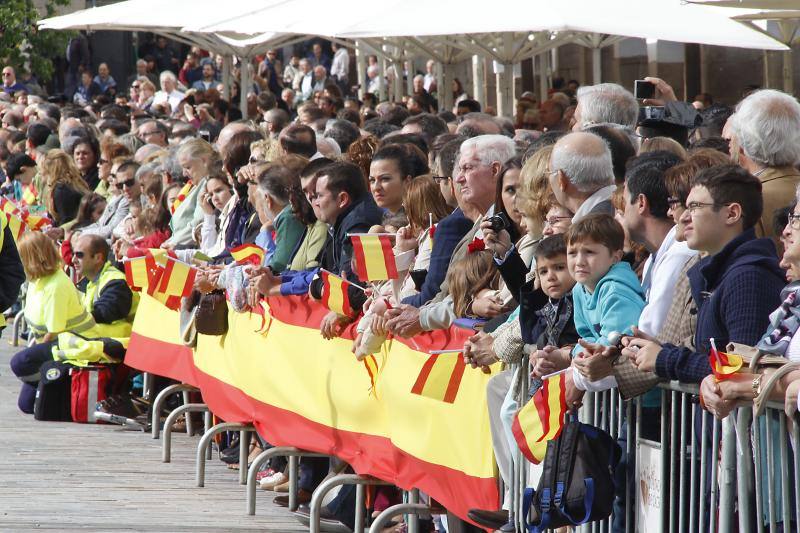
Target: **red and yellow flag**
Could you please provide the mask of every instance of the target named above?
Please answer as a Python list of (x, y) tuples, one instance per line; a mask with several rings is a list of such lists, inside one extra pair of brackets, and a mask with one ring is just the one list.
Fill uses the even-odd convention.
[(32, 183), (25, 187), (23, 191), (22, 197), (22, 201), (24, 205), (30, 206), (38, 204), (38, 192)]
[(376, 358), (374, 354), (370, 354), (363, 359), (363, 363), (369, 377), (370, 383), (370, 392), (375, 394), (377, 381), (380, 371), (380, 367)]
[(512, 423), (512, 432), (523, 455), (534, 464), (538, 464), (544, 459), (547, 442), (559, 436), (563, 427), (564, 419), (567, 412), (567, 405), (565, 395), (565, 373), (561, 372), (544, 379), (540, 389), (536, 391), (531, 400), (519, 410)]
[(709, 362), (713, 373), (717, 381), (727, 380), (742, 367), (744, 362), (741, 356), (718, 351), (713, 339), (711, 339), (711, 349), (709, 353)]
[(19, 215), (20, 213), (18, 207), (12, 201), (5, 197), (0, 196), (0, 209), (4, 213), (8, 215), (14, 214)]
[(465, 365), (462, 353), (449, 352), (431, 355), (424, 364), (412, 388), (411, 393), (439, 400), (448, 403), (454, 403), (456, 398), (465, 369)]
[(379, 235), (361, 234), (351, 236), (353, 246), (356, 272), (360, 280), (365, 281), (397, 279), (398, 274), (390, 235)]
[(338, 314), (351, 317), (357, 314), (350, 304), (348, 293), (348, 287), (351, 283), (338, 276), (321, 269), (319, 274), (323, 283), (322, 294), (322, 303), (326, 308)]
[(151, 285), (148, 286), (148, 293), (169, 308), (175, 310), (179, 310), (181, 298), (189, 296), (194, 285), (197, 269), (168, 255), (165, 266), (157, 266), (155, 274), (152, 279)]
[(243, 244), (230, 250), (231, 255), (238, 265), (242, 265), (251, 264), (256, 266), (260, 266), (264, 259), (266, 253), (264, 249), (252, 243), (250, 244)]
[(40, 231), (48, 226), (51, 226), (55, 223), (47, 217), (43, 216), (33, 215), (24, 211), (22, 214), (22, 219), (28, 227), (32, 230), (36, 231)]
[(155, 278), (158, 268), (155, 259), (151, 254), (146, 255), (129, 259), (124, 262), (124, 266), (127, 282), (130, 288), (135, 291), (140, 291), (144, 288), (149, 288), (155, 286)]
[(177, 196), (170, 207), (171, 214), (174, 214), (178, 208), (183, 202), (189, 194), (193, 188), (193, 184), (192, 180), (188, 180), (186, 184), (181, 188)]
[(8, 224), (9, 229), (16, 243), (20, 239), (24, 232), (26, 231), (27, 227), (20, 217), (15, 214), (7, 214)]

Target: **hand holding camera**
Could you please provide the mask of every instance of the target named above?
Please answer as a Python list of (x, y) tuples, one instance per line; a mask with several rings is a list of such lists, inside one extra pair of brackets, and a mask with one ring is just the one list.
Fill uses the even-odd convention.
[(504, 258), (512, 246), (510, 235), (507, 230), (510, 226), (511, 222), (505, 213), (501, 212), (483, 221), (480, 227), (483, 233), (484, 241), (487, 249), (491, 250), (496, 258)]

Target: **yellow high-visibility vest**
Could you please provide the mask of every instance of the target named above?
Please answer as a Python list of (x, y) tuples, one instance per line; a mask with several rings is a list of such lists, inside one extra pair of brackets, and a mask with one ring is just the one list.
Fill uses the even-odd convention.
[[(82, 302), (85, 309), (90, 313), (93, 311), (94, 305), (106, 285), (110, 282), (116, 280), (125, 280), (125, 275), (111, 264), (107, 262), (101, 271), (96, 281), (89, 280), (87, 284), (85, 293), (82, 296)], [(130, 337), (133, 319), (138, 306), (139, 296), (138, 292), (133, 292), (133, 298), (130, 312), (126, 318), (119, 319), (109, 324), (101, 323), (96, 324), (95, 329), (98, 337), (108, 337), (118, 339), (126, 339)]]
[(27, 293), (24, 314), (35, 336), (39, 338), (48, 333), (58, 333), (66, 331), (70, 331), (89, 338), (97, 336), (95, 329), (96, 325), (91, 313), (87, 311), (81, 303), (79, 292), (64, 272), (59, 269), (53, 274), (31, 281)]

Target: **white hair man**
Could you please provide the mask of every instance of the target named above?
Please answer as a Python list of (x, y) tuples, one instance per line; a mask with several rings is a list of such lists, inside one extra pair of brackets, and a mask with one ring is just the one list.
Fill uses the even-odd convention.
[(615, 211), (610, 199), (616, 188), (615, 184), (611, 154), (607, 144), (601, 137), (588, 132), (573, 132), (563, 137), (555, 144), (550, 162), (549, 182), (558, 202), (574, 213), (573, 224), (589, 214), (602, 213), (614, 215)]
[[(493, 215), (497, 184), (503, 164), (515, 155), (515, 144), (511, 139), (502, 135), (483, 135), (465, 140), (461, 146), (458, 158), (453, 171), (453, 180), (460, 193), (459, 205), (466, 216), (474, 221), (474, 225), (456, 246), (451, 257), (451, 266), (468, 253), (468, 245), (476, 238), (482, 238), (483, 234), (480, 226), (484, 219)], [(427, 304), (418, 309), (407, 305), (389, 311), (387, 315), (390, 319), (387, 326), (393, 333), (406, 337), (410, 337), (420, 332), (448, 328), (456, 317), (454, 312), (448, 284), (445, 279), (440, 288), (440, 292)], [(486, 301), (487, 306), (496, 306), (498, 311), (503, 306), (493, 301)]]
[(772, 221), (776, 210), (786, 207), (800, 182), (800, 173), (795, 167), (800, 161), (800, 105), (794, 97), (776, 90), (762, 90), (753, 93), (739, 103), (730, 123), (731, 146), (738, 148), (738, 160), (739, 165), (761, 180), (762, 184), (763, 208), (762, 216), (756, 227), (758, 235), (771, 237), (779, 245)]
[(636, 126), (638, 118), (639, 107), (634, 95), (621, 86), (613, 83), (602, 83), (597, 85), (580, 87), (577, 93), (577, 99), (578, 103), (574, 113), (574, 122), (573, 131), (581, 131), (587, 127), (595, 124), (608, 123), (620, 124), (633, 130)]
[(172, 113), (175, 113), (180, 103), (184, 98), (184, 93), (177, 90), (177, 79), (174, 73), (168, 70), (162, 72), (159, 77), (160, 85), (162, 90), (155, 93), (152, 105), (156, 105), (168, 103)]

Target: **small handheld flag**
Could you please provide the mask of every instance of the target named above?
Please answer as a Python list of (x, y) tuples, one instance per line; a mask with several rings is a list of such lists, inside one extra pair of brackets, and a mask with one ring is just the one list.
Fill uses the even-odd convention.
[(171, 256), (167, 256), (165, 266), (157, 266), (156, 270), (148, 289), (150, 295), (172, 310), (179, 310), (181, 298), (189, 296), (194, 285), (197, 269)]
[(353, 245), (356, 273), (360, 280), (367, 281), (397, 279), (398, 275), (391, 238), (390, 234), (351, 234), (350, 237)]
[(32, 183), (25, 187), (23, 191), (22, 198), (22, 203), (25, 205), (30, 206), (34, 205), (38, 203), (38, 192)]
[(266, 253), (264, 249), (254, 244), (243, 244), (230, 250), (231, 255), (238, 265), (242, 265), (251, 264), (256, 266), (260, 266), (264, 259)]
[(718, 351), (714, 339), (710, 339), (711, 348), (709, 355), (709, 362), (713, 373), (717, 381), (727, 380), (742, 367), (744, 362), (741, 356)]
[(154, 280), (158, 267), (153, 256), (149, 254), (146, 255), (124, 260), (124, 265), (126, 280), (129, 286), (133, 291), (137, 291), (154, 286)]
[(15, 214), (7, 214), (8, 226), (11, 233), (16, 243), (21, 238), (27, 227), (20, 217)]
[(544, 458), (546, 450), (547, 442), (559, 436), (563, 427), (564, 418), (568, 410), (565, 395), (565, 387), (566, 379), (565, 372), (561, 371), (547, 376), (543, 376), (542, 385), (534, 394), (530, 401), (518, 411), (512, 424), (512, 432), (519, 447), (524, 456), (534, 464), (540, 463)]
[(439, 353), (431, 354), (424, 364), (412, 388), (411, 393), (427, 397), (448, 403), (454, 403), (457, 395), (466, 366), (462, 353), (453, 351), (448, 351)]
[(348, 293), (348, 287), (354, 285), (346, 280), (327, 271), (321, 269), (319, 275), (323, 283), (322, 292), (322, 304), (328, 309), (341, 315), (351, 317), (356, 314), (350, 303)]
[(181, 188), (177, 196), (170, 207), (171, 214), (174, 214), (178, 208), (183, 202), (189, 194), (193, 188), (193, 184), (192, 180), (188, 180), (186, 184)]

